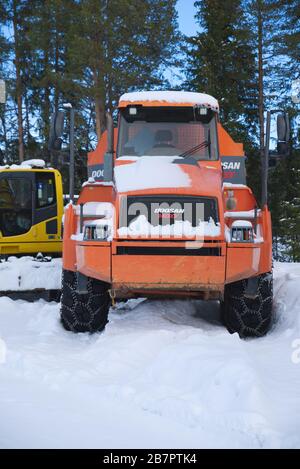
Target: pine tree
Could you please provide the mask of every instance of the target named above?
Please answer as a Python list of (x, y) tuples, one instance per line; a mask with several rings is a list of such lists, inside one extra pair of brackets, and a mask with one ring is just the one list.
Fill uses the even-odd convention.
[[(288, 2), (284, 0), (272, 0), (258, 1), (250, 2), (250, 8), (254, 25), (257, 21), (259, 9), (262, 23), (261, 46), (261, 59), (262, 75), (259, 87), (263, 98), (260, 103), (260, 129), (261, 141), (264, 136), (262, 126), (264, 109), (282, 109), (288, 112), (291, 120), (293, 140), (291, 146), (291, 156), (280, 163), (276, 169), (271, 171), (270, 178), (270, 202), (273, 224), (275, 254), (280, 258), (297, 260), (297, 242), (299, 244), (299, 224), (296, 220), (300, 217), (297, 192), (299, 188), (298, 182), (300, 177), (297, 147), (298, 143), (295, 128), (299, 123), (299, 110), (291, 99), (291, 89), (293, 79), (297, 78), (297, 66), (299, 70), (299, 33), (300, 29), (299, 4), (293, 0)], [(262, 148), (262, 141), (259, 146)]]
[[(27, 101), (26, 96), (29, 89), (28, 82), (29, 82), (28, 65), (30, 61), (28, 34), (28, 17), (30, 13), (30, 0), (24, 0), (20, 1), (14, 0), (0, 0), (0, 8), (3, 12), (1, 24), (6, 27), (9, 34), (9, 40), (6, 39), (9, 52), (5, 62), (5, 68), (9, 70), (7, 83), (10, 97), (14, 99), (15, 105), (10, 100), (6, 109), (10, 108), (6, 121), (10, 120), (10, 125), (14, 124), (16, 115), (16, 121), (18, 145), (17, 155), (19, 161), (23, 161), (25, 157), (25, 145), (26, 141), (25, 128)], [(14, 159), (16, 155), (12, 152), (7, 159)]]
[(221, 107), (221, 118), (224, 125), (230, 132), (237, 136), (245, 133), (245, 129), (254, 128), (255, 120), (254, 121), (256, 103), (254, 90), (255, 68), (254, 56), (251, 47), (250, 34), (246, 18), (243, 11), (241, 0), (228, 0), (221, 2), (214, 0), (201, 0), (194, 3), (197, 8), (197, 20), (201, 31), (188, 41), (187, 68), (186, 66), (187, 77), (186, 88), (209, 93), (219, 99)]
[[(9, 45), (6, 37), (4, 33), (5, 15), (4, 7), (0, 2), (0, 79), (7, 81), (6, 65), (9, 55)], [(6, 111), (5, 104), (0, 104), (0, 165), (6, 161), (6, 156), (8, 144), (7, 132), (6, 121), (5, 117)]]
[(248, 183), (253, 189), (256, 197), (260, 197), (260, 162), (257, 148), (258, 110), (258, 101), (256, 64), (255, 51), (253, 47), (253, 37), (249, 23), (249, 18), (243, 1), (233, 1), (201, 0), (194, 3), (197, 8), (197, 18), (200, 31), (196, 36), (187, 40), (186, 57), (187, 57), (185, 70), (187, 77), (184, 87), (189, 90), (206, 92), (218, 98), (220, 105), (221, 122), (235, 140), (243, 142), (247, 158), (247, 167)]
[(106, 125), (105, 114), (106, 110), (115, 106), (120, 95), (129, 89), (135, 89), (148, 88), (159, 85), (163, 82), (162, 67), (169, 64), (172, 58), (177, 37), (177, 25), (176, 0), (110, 0), (82, 0), (78, 5), (77, 11), (73, 19), (69, 55), (71, 62), (72, 78), (79, 87), (78, 94), (90, 98), (94, 103), (95, 119), (98, 140)]
[(52, 112), (52, 108), (57, 109), (59, 104), (69, 92), (71, 86), (66, 77), (68, 39), (67, 34), (73, 12), (74, 2), (71, 0), (36, 0), (31, 3), (32, 8), (28, 23), (30, 44), (31, 48), (30, 79), (30, 93), (28, 98), (31, 114), (38, 115), (35, 131), (38, 132), (39, 139), (42, 143), (43, 158), (47, 160), (50, 158), (47, 147), (49, 132), (50, 117)]

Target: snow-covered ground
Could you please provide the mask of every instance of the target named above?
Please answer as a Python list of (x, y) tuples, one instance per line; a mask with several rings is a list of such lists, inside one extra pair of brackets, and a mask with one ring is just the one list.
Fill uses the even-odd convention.
[(61, 280), (62, 262), (61, 258), (53, 259), (49, 262), (47, 262), (47, 258), (43, 258), (39, 261), (29, 256), (25, 256), (18, 258), (14, 256), (10, 256), (6, 262), (0, 262), (0, 291), (4, 292), (11, 291), (24, 291), (38, 289), (56, 290), (61, 288)]
[(267, 448), (271, 447), (300, 448), (300, 264), (275, 264), (275, 281), (276, 321), (271, 332), (264, 338), (245, 341), (229, 334), (219, 323), (218, 304), (198, 301), (129, 301), (124, 307), (110, 313), (110, 321), (104, 333), (92, 335), (74, 335), (63, 330), (59, 322), (59, 305), (40, 301), (33, 304), (0, 297), (0, 447), (8, 448), (57, 447), (120, 447), (175, 448), (228, 447)]

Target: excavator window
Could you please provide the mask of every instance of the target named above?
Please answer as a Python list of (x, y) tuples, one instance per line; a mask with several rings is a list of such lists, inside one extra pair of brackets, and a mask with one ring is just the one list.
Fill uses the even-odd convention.
[(0, 179), (0, 230), (3, 236), (14, 236), (21, 235), (29, 231), (32, 225), (32, 184), (30, 179), (26, 178), (12, 178), (8, 177)]
[(56, 203), (55, 177), (53, 173), (42, 172), (36, 174), (36, 208), (41, 208), (50, 206)]

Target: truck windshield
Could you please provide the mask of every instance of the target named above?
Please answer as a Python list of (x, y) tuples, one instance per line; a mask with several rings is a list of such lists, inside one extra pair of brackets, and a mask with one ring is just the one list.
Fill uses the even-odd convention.
[(184, 158), (189, 156), (199, 160), (214, 160), (218, 159), (218, 155), (216, 121), (215, 112), (205, 108), (180, 107), (172, 108), (131, 106), (120, 111), (119, 134), (117, 157), (166, 156), (171, 156)]

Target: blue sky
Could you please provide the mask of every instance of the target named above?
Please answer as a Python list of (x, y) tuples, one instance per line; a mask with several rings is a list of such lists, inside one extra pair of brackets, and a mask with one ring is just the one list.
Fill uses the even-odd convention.
[(194, 0), (178, 0), (177, 4), (178, 16), (179, 25), (181, 32), (189, 36), (195, 35), (197, 29), (197, 25), (195, 21), (194, 17), (196, 10), (194, 6)]
[[(195, 35), (198, 29), (198, 25), (196, 24), (194, 16), (196, 12), (194, 5), (195, 0), (177, 0), (177, 6), (179, 27), (180, 31), (187, 36), (191, 36)], [(184, 76), (181, 73), (179, 69), (172, 67), (164, 72), (165, 78), (169, 80), (170, 86), (171, 89), (176, 88), (184, 80)]]

